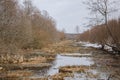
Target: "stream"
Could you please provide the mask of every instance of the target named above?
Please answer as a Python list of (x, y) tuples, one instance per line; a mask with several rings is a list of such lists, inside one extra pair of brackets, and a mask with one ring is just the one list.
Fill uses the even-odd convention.
[[(45, 75), (43, 76), (49, 76), (50, 75), (51, 76), (56, 74), (59, 73), (59, 67), (68, 66), (74, 66), (74, 65), (78, 66), (83, 65), (90, 66), (91, 64), (95, 64), (94, 63), (91, 58), (83, 57), (76, 57), (68, 56), (64, 55), (66, 56), (62, 55), (58, 55), (57, 54), (56, 59), (53, 63), (52, 67), (51, 67), (45, 71), (44, 70), (41, 75), (41, 70), (40, 72), (39, 70), (38, 73), (33, 76), (38, 77)], [(79, 52), (78, 55), (80, 54)], [(44, 72), (45, 72), (45, 73), (44, 74)]]
[[(51, 66), (49, 67), (47, 67), (35, 70), (36, 69), (31, 70), (27, 69), (23, 70), (24, 72), (29, 71), (33, 73), (33, 74), (27, 77), (23, 77), (22, 75), (22, 78), (26, 78), (23, 80), (120, 80), (120, 56), (118, 55), (112, 55), (100, 50), (94, 48), (86, 47), (81, 47), (81, 50), (79, 52), (75, 53), (65, 53), (57, 54), (54, 61), (50, 62)], [(64, 75), (66, 75), (67, 74), (63, 72), (63, 73), (64, 74), (59, 76), (60, 70), (61, 67), (65, 67), (67, 66), (71, 66), (67, 68), (69, 69), (72, 66), (76, 67), (72, 69), (77, 69), (77, 67), (79, 67), (84, 66), (80, 69), (84, 71), (80, 72), (82, 71), (78, 72), (74, 71), (72, 74), (72, 76), (64, 76), (62, 79), (51, 79), (51, 77), (53, 78), (54, 75), (58, 75), (57, 78), (58, 76), (60, 77)], [(18, 80), (18, 78), (16, 79), (12, 78), (14, 79), (4, 79), (0, 78), (0, 80), (2, 79), (3, 80)], [(38, 63), (38, 65), (42, 65), (40, 64)], [(12, 71), (11, 69), (12, 73), (14, 70)]]
[[(110, 57), (112, 56), (108, 54), (104, 54), (104, 57), (103, 54), (102, 56), (103, 52), (100, 52), (102, 53), (98, 52), (99, 51), (95, 52), (93, 51), (92, 55), (91, 53), (86, 54), (74, 53), (73, 53), (65, 55), (59, 54), (57, 55), (55, 61), (53, 62), (51, 67), (50, 68), (38, 71), (37, 71), (33, 77), (34, 78), (46, 77), (55, 75), (55, 74), (59, 73), (59, 69), (60, 67), (69, 66), (87, 66), (96, 65), (94, 69), (92, 68), (91, 68), (87, 71), (84, 73), (79, 73), (75, 72), (74, 75), (74, 77), (65, 77), (64, 80), (108, 80), (108, 79), (111, 75), (115, 75), (116, 76), (117, 74), (117, 78), (115, 77), (116, 78), (112, 77), (114, 78), (109, 80), (119, 80), (120, 78), (119, 74), (118, 73), (119, 73), (120, 69), (118, 66), (117, 68), (117, 64), (119, 67), (119, 58), (118, 60), (118, 65), (117, 62), (116, 64), (117, 60), (112, 57)], [(112, 63), (114, 63), (114, 62), (116, 63), (112, 66), (111, 62)], [(98, 56), (98, 53), (100, 54)], [(115, 73), (115, 72), (119, 72), (117, 73)], [(96, 56), (96, 52), (97, 54)]]
[(77, 57), (71, 57), (58, 55), (57, 56), (53, 66), (49, 69), (51, 70), (48, 70), (48, 75), (53, 75), (59, 72), (59, 67), (68, 66), (72, 66), (77, 65), (75, 66), (84, 65), (90, 66), (89, 65), (93, 64), (93, 62), (90, 58), (82, 57), (81, 58)]

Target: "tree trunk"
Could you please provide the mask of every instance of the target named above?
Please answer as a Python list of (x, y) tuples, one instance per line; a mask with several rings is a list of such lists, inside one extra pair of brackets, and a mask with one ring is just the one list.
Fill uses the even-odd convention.
[(102, 46), (101, 44), (101, 48), (103, 51), (105, 46), (103, 44)]

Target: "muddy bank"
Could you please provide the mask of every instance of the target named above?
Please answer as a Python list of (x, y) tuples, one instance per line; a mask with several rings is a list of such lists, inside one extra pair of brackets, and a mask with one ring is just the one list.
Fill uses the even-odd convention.
[[(14, 63), (8, 64), (4, 64), (6, 63), (2, 64), (4, 63), (0, 64), (1, 71), (0, 69), (0, 80), (19, 80), (17, 79), (23, 80), (23, 78), (33, 76), (35, 73), (35, 71), (46, 69), (47, 69), (52, 66), (52, 63), (55, 59), (56, 55), (46, 53), (37, 51), (38, 52), (34, 51), (36, 52), (32, 52), (28, 54), (24, 54), (24, 61), (20, 63), (12, 64)], [(27, 79), (28, 78), (24, 79), (27, 80)]]
[[(72, 42), (62, 42), (56, 47), (51, 47), (50, 52), (51, 50), (51, 49), (60, 48), (58, 47), (60, 44), (61, 49), (65, 49), (62, 51), (56, 51), (59, 49), (56, 49), (55, 53), (48, 53), (44, 51), (42, 52), (36, 51), (29, 54), (25, 55), (26, 61), (20, 64), (1, 64), (0, 71), (0, 75), (1, 79), (5, 79), (6, 80), (9, 78), (9, 80), (48, 80), (99, 80), (97, 79), (104, 80), (108, 80), (106, 79), (115, 80), (120, 80), (120, 73), (119, 75), (120, 69), (120, 56), (115, 56), (108, 54), (105, 52), (94, 48), (81, 46), (83, 45), (81, 44), (77, 45), (76, 43)], [(66, 49), (65, 47), (68, 46), (69, 48)], [(64, 45), (63, 47), (63, 43), (65, 43)], [(74, 46), (74, 50), (72, 49)], [(79, 50), (78, 48), (79, 46)], [(4, 78), (3, 76), (4, 74)]]
[[(80, 47), (80, 49), (79, 53), (62, 53), (61, 56), (64, 57), (63, 62), (63, 64), (65, 60), (66, 62), (66, 67), (65, 65), (61, 65), (61, 67), (59, 67), (58, 72), (59, 73), (57, 73), (53, 75), (52, 74), (52, 79), (55, 80), (99, 80), (97, 79), (104, 80), (120, 80), (120, 73), (119, 75), (120, 69), (120, 56), (118, 56), (112, 55), (100, 50), (90, 47), (84, 47), (80, 45), (76, 45)], [(69, 61), (70, 63), (74, 63), (76, 62), (72, 62), (72, 60), (74, 61), (78, 61), (77, 63), (86, 63), (85, 61), (87, 60), (82, 61), (81, 59), (82, 62), (80, 62), (77, 60), (77, 58), (82, 59), (80, 58), (85, 58), (90, 59), (88, 58), (92, 59), (89, 61), (95, 63), (91, 65), (86, 65), (82, 64), (76, 65), (77, 64), (70, 65), (70, 64), (68, 65)], [(66, 57), (73, 57), (67, 62)], [(76, 58), (76, 60), (75, 59), (71, 59), (74, 58)]]

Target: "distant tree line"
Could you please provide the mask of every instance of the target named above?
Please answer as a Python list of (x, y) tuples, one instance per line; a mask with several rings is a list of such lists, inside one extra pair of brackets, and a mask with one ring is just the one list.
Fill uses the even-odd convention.
[(58, 35), (59, 33), (56, 29), (56, 24), (52, 17), (50, 17), (46, 11), (44, 11), (42, 12), (32, 5), (32, 4), (31, 0), (24, 0), (23, 4), (21, 6), (20, 3), (17, 1), (19, 0), (0, 0), (0, 54), (17, 54), (18, 49), (28, 49), (26, 48), (40, 49), (45, 46), (58, 40)]
[(79, 39), (80, 41), (84, 41), (93, 43), (97, 43), (100, 44), (102, 49), (104, 49), (105, 44), (106, 45), (112, 48), (114, 50), (112, 51), (119, 52), (120, 52), (120, 19), (116, 20), (117, 19), (115, 19), (108, 21), (108, 24), (107, 24), (110, 31), (112, 35), (112, 38), (111, 36), (106, 28), (106, 25), (104, 24), (94, 26), (92, 29), (88, 30), (83, 33), (79, 35)]

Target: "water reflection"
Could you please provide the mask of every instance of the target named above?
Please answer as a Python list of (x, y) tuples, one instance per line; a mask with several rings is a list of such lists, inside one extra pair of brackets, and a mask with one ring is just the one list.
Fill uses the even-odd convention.
[[(100, 53), (100, 51), (92, 50), (92, 55), (90, 52), (91, 57), (75, 57), (75, 55), (78, 55), (79, 54), (74, 54), (73, 53), (73, 57), (72, 54), (68, 55), (57, 55), (55, 61), (53, 62), (51, 67), (47, 68), (37, 71), (33, 72), (36, 74), (32, 77), (37, 78), (45, 77), (49, 78), (48, 77), (56, 74), (59, 73), (59, 67), (68, 66), (81, 66), (85, 65), (86, 66), (95, 65), (94, 68), (89, 68), (89, 70), (88, 70), (83, 73), (79, 73), (75, 72), (73, 77), (65, 77), (64, 80), (100, 80), (98, 79), (103, 80), (108, 80), (108, 78), (112, 75), (113, 75), (115, 76), (110, 79), (111, 80), (120, 80), (119, 75), (120, 77), (119, 70), (120, 72), (120, 68), (118, 66), (120, 65), (120, 61), (119, 63), (120, 58), (117, 57), (117, 59), (113, 59), (115, 58), (110, 56), (112, 55), (105, 54), (101, 51)], [(113, 72), (118, 72), (117, 74)], [(83, 54), (81, 54), (79, 53), (80, 56), (81, 55)], [(117, 67), (113, 67), (113, 66), (117, 66)]]
[(46, 68), (38, 71), (33, 71), (34, 75), (30, 78), (39, 78), (47, 76), (47, 72), (49, 69), (50, 68)]
[(94, 63), (91, 58), (81, 57), (75, 57), (65, 56), (57, 55), (56, 59), (53, 66), (50, 68), (50, 71), (49, 69), (47, 74), (49, 75), (53, 75), (57, 73), (58, 73), (59, 69), (59, 67), (68, 66), (77, 65), (75, 66), (85, 65), (90, 66), (88, 65), (94, 64)]
[(57, 73), (59, 73), (59, 67), (68, 66), (76, 65), (77, 66), (84, 65), (89, 66), (93, 64), (94, 64), (94, 63), (91, 58), (83, 57), (73, 57), (69, 56), (57, 55), (55, 61), (54, 61), (52, 66), (49, 68), (37, 71), (36, 72), (34, 76), (35, 77), (41, 77), (46, 76), (53, 75)]

